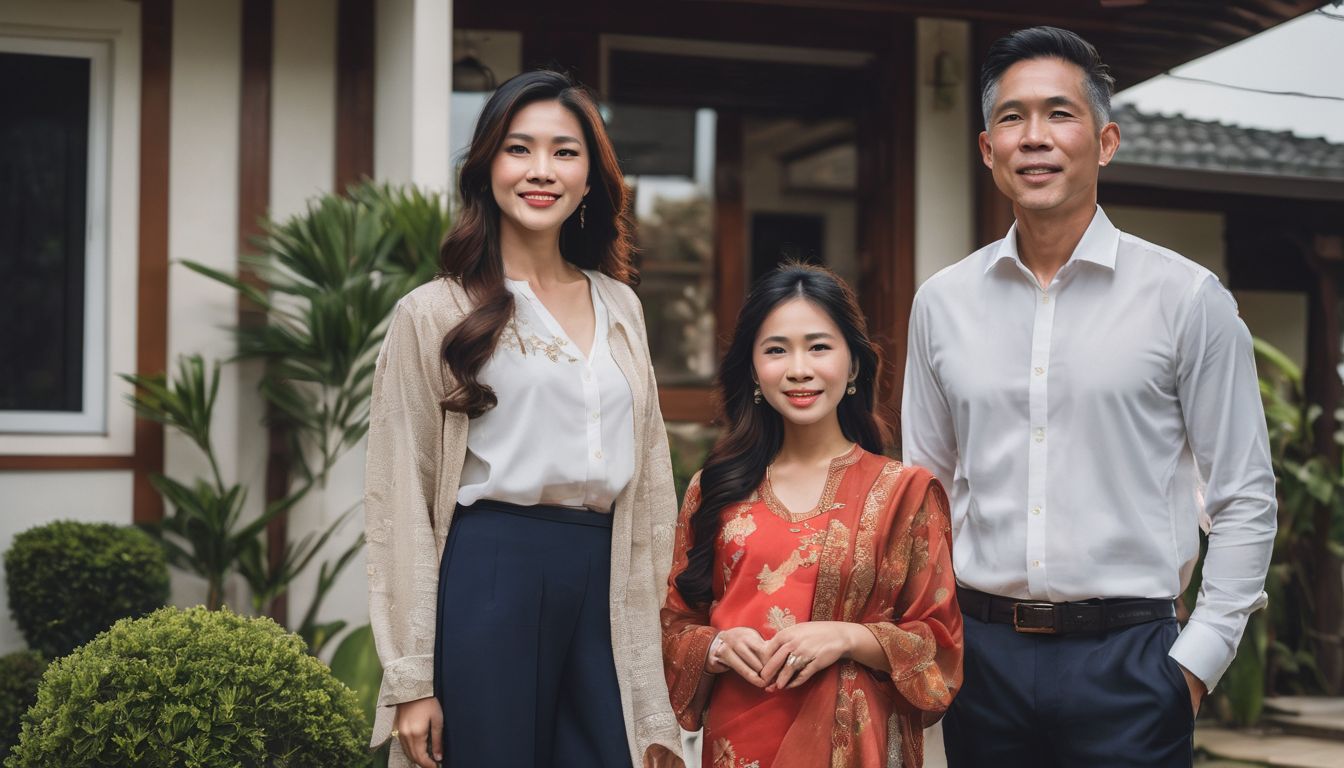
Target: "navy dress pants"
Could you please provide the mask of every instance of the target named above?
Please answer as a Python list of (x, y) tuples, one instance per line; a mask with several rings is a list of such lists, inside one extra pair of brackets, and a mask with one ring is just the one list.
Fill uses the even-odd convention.
[(631, 764), (610, 638), (609, 598), (611, 515), (546, 506), (527, 507), (485, 501), (457, 509), (441, 563), (435, 655), (435, 692), (444, 713), (444, 765), (450, 768), (630, 768)]
[(1010, 625), (984, 622), (965, 615), (965, 681), (944, 719), (944, 739), (949, 768), (1110, 768), (1187, 768), (1193, 761), (1193, 713), (1181, 667), (1167, 654), (1178, 633), (1176, 619), (1166, 619), (1103, 632), (1056, 636), (1017, 633)]

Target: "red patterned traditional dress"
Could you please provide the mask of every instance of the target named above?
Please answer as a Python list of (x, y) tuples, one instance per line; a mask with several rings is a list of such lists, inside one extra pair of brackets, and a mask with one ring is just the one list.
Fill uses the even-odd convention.
[[(948, 505), (940, 485), (927, 472), (856, 448), (833, 461), (817, 508), (793, 515), (773, 495), (768, 476), (755, 494), (723, 511), (720, 537), (715, 545), (714, 602), (707, 610), (688, 607), (675, 587), (675, 577), (684, 570), (691, 541), (690, 518), (701, 502), (698, 480), (689, 487), (679, 523), (671, 586), (662, 614), (665, 667), (674, 708), (683, 727), (694, 731), (704, 725), (704, 768), (879, 768), (923, 765), (922, 713), (945, 711), (960, 683), (962, 671), (962, 626), (951, 565)], [(801, 687), (767, 694), (731, 672), (709, 677), (704, 671), (708, 647), (718, 630), (740, 626), (755, 627), (766, 640), (793, 623), (825, 620), (856, 622), (868, 625), (884, 649), (892, 670), (888, 675), (845, 659), (820, 672)], [(712, 685), (704, 713), (695, 708), (705, 685)]]

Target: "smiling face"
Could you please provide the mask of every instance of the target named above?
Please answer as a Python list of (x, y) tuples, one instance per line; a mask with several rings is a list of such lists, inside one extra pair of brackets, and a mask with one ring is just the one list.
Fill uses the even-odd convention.
[(1025, 212), (1072, 214), (1085, 212), (1089, 217), (1096, 203), (1099, 168), (1109, 162), (1119, 145), (1119, 128), (1112, 122), (1099, 129), (1087, 98), (1083, 71), (1078, 65), (1055, 58), (1021, 60), (1005, 70), (999, 81), (987, 132), (981, 132), (979, 141), (983, 162), (991, 169), (997, 188), (1012, 200), (1019, 218)]
[(756, 379), (766, 402), (788, 422), (797, 425), (811, 425), (827, 419), (836, 419), (836, 409), (842, 400), (854, 372), (851, 353), (840, 329), (824, 310), (806, 299), (796, 298), (780, 304), (767, 315), (758, 332), (753, 351), (753, 365)]
[(516, 227), (534, 232), (557, 230), (578, 207), (588, 191), (589, 159), (583, 129), (575, 115), (557, 101), (538, 101), (524, 107), (516, 113), (491, 166), (491, 185), (494, 198), (500, 210), (502, 227)]

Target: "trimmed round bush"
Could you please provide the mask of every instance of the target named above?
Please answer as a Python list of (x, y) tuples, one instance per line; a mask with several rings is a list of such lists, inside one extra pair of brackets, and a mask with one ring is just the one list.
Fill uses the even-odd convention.
[(65, 521), (58, 521), (18, 533), (4, 559), (9, 606), (15, 621), (31, 647), (50, 659), (62, 656), (96, 636), (119, 619), (141, 616), (166, 604), (170, 580), (162, 546), (146, 533), (134, 527)]
[(141, 768), (235, 768), (240, 765), (292, 768), (354, 766), (366, 762), (367, 724), (353, 692), (333, 676), (325, 664), (307, 653), (304, 642), (267, 618), (247, 618), (225, 610), (212, 612), (199, 607), (187, 610), (164, 608), (140, 619), (120, 621), (96, 639), (52, 663), (39, 686), (37, 702), (25, 718), (20, 740), (6, 764), (7, 768), (134, 766)]
[(36, 699), (36, 694), (46, 663), (40, 654), (33, 651), (21, 651), (0, 657), (0, 758), (4, 758), (18, 740), (21, 718)]

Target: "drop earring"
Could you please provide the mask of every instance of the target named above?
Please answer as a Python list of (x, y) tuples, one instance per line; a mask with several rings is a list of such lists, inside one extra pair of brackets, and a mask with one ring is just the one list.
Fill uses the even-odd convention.
[(857, 391), (855, 384), (851, 381), (845, 392), (849, 395), (855, 395)]
[(753, 402), (758, 406), (762, 401), (762, 392), (760, 388), (756, 387), (753, 394)]
[(584, 229), (586, 225), (585, 218), (586, 206), (586, 202), (582, 202), (579, 211), (580, 224), (580, 228)]

